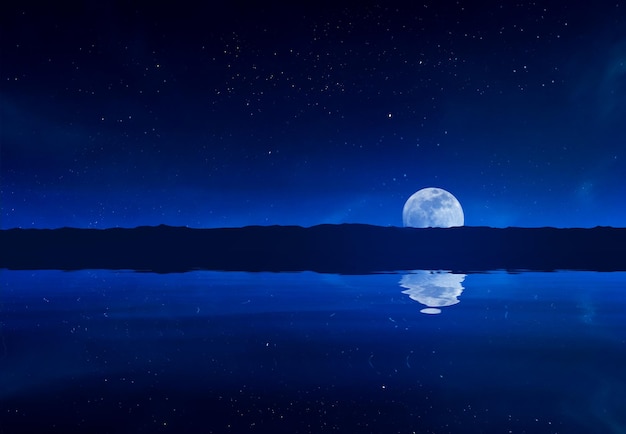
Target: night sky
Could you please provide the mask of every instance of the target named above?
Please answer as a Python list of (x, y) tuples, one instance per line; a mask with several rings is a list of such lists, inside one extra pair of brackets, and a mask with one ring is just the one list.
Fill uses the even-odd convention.
[(524, 2), (432, 1), (408, 3), (337, 2), (293, 2), (201, 2), (204, 6), (173, 2), (34, 2), (6, 2), (0, 7), (1, 81), (0, 227), (128, 227), (163, 224), (196, 227), (228, 227), (250, 225), (314, 225), (324, 223), (360, 223), (401, 226), (403, 201), (422, 187), (441, 187), (453, 193), (463, 205), (466, 225), (588, 227), (599, 225), (626, 226), (626, 2)]

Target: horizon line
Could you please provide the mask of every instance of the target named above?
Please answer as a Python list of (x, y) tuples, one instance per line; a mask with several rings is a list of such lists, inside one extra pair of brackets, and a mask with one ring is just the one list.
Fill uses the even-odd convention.
[(597, 225), (595, 226), (572, 226), (566, 227), (545, 225), (547, 226), (499, 226), (477, 225), (468, 225), (445, 227), (416, 227), (389, 225), (380, 225), (367, 223), (353, 222), (345, 222), (341, 223), (323, 223), (307, 226), (292, 224), (270, 224), (266, 225), (254, 224), (239, 226), (226, 226), (200, 227), (184, 225), (172, 225), (163, 223), (155, 225), (121, 226), (112, 226), (103, 228), (95, 227), (62, 226), (54, 227), (24, 227), (0, 228), (0, 231), (23, 230), (59, 230), (66, 229), (89, 230), (102, 230), (121, 229), (128, 230), (150, 228), (168, 228), (198, 230), (239, 229), (252, 228), (297, 228), (308, 229), (323, 226), (364, 226), (380, 228), (411, 229), (450, 229), (455, 230), (464, 228), (485, 229), (594, 229), (599, 228), (626, 229), (626, 226)]

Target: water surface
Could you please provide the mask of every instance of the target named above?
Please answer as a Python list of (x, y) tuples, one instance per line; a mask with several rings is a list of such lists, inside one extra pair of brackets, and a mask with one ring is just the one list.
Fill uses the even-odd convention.
[(457, 274), (419, 270), (403, 273), (348, 276), (310, 273), (248, 273), (203, 271), (165, 275), (119, 271), (0, 271), (0, 432), (204, 432), (305, 432), (466, 433), (471, 432), (626, 433), (626, 273), (570, 272)]

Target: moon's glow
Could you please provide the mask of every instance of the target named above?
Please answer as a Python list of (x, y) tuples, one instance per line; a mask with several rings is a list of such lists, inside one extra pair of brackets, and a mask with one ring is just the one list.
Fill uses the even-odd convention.
[(403, 209), (403, 225), (406, 227), (424, 228), (429, 227), (444, 227), (463, 226), (464, 222), (464, 214), (461, 205), (454, 195), (443, 189), (430, 187), (422, 189), (413, 194), (406, 202)]

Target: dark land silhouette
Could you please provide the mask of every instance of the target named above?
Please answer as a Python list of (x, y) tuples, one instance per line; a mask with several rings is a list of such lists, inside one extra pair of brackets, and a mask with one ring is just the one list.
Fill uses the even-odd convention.
[(160, 272), (178, 272), (198, 269), (242, 271), (312, 271), (350, 274), (420, 269), (437, 269), (468, 272), (476, 272), (499, 269), (516, 270), (594, 270), (601, 271), (626, 270), (626, 228), (599, 227), (593, 228), (505, 228), (471, 227), (418, 229), (351, 224), (323, 225), (306, 228), (295, 226), (254, 226), (238, 228), (198, 229), (165, 226), (109, 229), (104, 230), (67, 228), (55, 229), (12, 229), (0, 231), (0, 268), (17, 269), (125, 269)]

